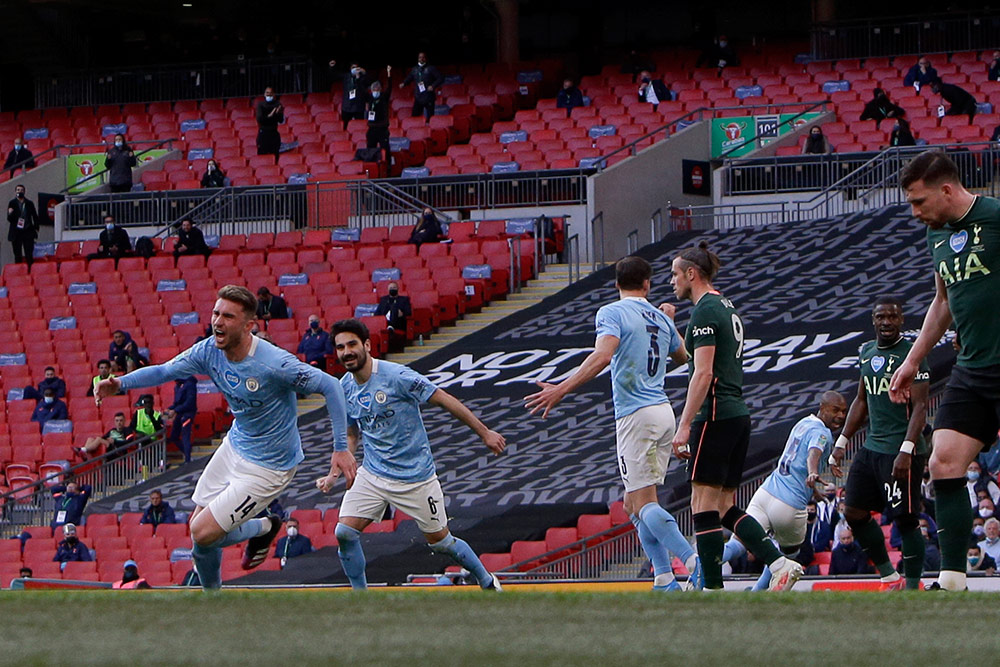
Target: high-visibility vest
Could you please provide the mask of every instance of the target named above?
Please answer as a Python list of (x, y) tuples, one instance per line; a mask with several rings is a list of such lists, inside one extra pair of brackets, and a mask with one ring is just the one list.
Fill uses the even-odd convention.
[(156, 428), (152, 419), (160, 419), (160, 413), (155, 411), (154, 410), (153, 417), (151, 420), (144, 407), (136, 412), (136, 432), (148, 435), (150, 435), (156, 432)]

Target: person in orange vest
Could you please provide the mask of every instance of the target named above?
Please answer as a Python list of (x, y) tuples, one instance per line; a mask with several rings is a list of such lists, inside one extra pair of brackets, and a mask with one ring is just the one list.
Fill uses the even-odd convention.
[(112, 589), (147, 589), (151, 588), (150, 584), (143, 578), (139, 577), (137, 563), (131, 559), (124, 562), (124, 568), (122, 580), (113, 583)]

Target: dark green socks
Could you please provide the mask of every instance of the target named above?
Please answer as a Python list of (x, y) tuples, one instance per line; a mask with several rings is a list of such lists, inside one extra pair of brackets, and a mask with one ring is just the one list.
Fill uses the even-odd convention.
[(941, 556), (941, 569), (965, 573), (969, 536), (971, 532), (973, 515), (966, 486), (966, 478), (955, 478), (934, 480), (936, 516), (938, 527), (938, 537)]
[(751, 553), (759, 560), (766, 564), (770, 565), (782, 555), (756, 519), (746, 513), (741, 509), (734, 505), (727, 512), (722, 521), (722, 525), (735, 534)]
[(717, 511), (695, 513), (693, 516), (693, 520), (697, 549), (702, 565), (705, 581), (705, 589), (723, 589), (722, 566), (722, 556), (725, 542), (720, 517)]

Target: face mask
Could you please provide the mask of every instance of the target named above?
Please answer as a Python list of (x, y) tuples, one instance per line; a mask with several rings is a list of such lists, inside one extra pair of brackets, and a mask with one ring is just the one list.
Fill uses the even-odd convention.
[(968, 557), (969, 566), (970, 565), (974, 567), (978, 564), (980, 560), (979, 556)]
[(978, 537), (982, 537), (985, 535), (985, 531), (984, 526), (978, 525), (973, 527), (973, 534)]
[(967, 480), (974, 482), (978, 481), (980, 477), (980, 473), (975, 471), (968, 471), (967, 474)]
[(728, 42), (723, 40), (719, 42), (719, 46), (723, 48), (727, 46)]
[(811, 521), (816, 519), (818, 513), (814, 512), (810, 512), (808, 513), (807, 514), (807, 519)]
[(926, 527), (921, 527), (920, 530), (922, 535), (925, 537), (928, 535), (928, 528)]
[(395, 297), (398, 295), (398, 289), (391, 289), (387, 292), (390, 296)]
[(980, 507), (979, 510), (979, 514), (983, 519), (988, 518), (993, 515), (993, 511), (986, 507)]
[(75, 544), (78, 540), (79, 539), (75, 536), (69, 536), (65, 538), (67, 543), (73, 545), (71, 544)]
[(287, 533), (288, 537), (293, 538), (297, 536), (298, 534), (298, 528), (293, 526), (287, 528)]
[(845, 520), (845, 514), (842, 512), (838, 512), (839, 519), (842, 521)]
[(360, 68), (352, 68), (351, 70), (351, 74), (357, 78), (360, 74)]
[(272, 96), (265, 96), (265, 101), (270, 103), (274, 101), (274, 97)]
[(649, 77), (643, 77), (642, 80), (643, 83), (649, 83), (651, 82), (651, 78)]
[(121, 147), (123, 146), (123, 142), (119, 140), (116, 140), (115, 142), (115, 146), (120, 148)]
[(209, 164), (208, 167), (208, 171), (214, 171), (216, 167), (215, 166), (214, 164)]
[(106, 223), (106, 230), (110, 231), (114, 229), (114, 223)]
[(54, 397), (50, 396), (45, 396), (43, 401), (47, 404), (52, 404), (54, 401)]
[(380, 95), (380, 91), (372, 91), (372, 95), (373, 99), (379, 99)]
[(17, 192), (16, 195), (17, 198), (24, 198), (25, 194), (24, 192)]
[(424, 67), (425, 65), (425, 63), (418, 61), (417, 64), (418, 67)]
[(14, 144), (14, 149), (15, 151), (19, 151), (21, 148), (21, 144)]
[(319, 322), (317, 321), (314, 321), (310, 322), (310, 328), (315, 329), (313, 330), (319, 329)]

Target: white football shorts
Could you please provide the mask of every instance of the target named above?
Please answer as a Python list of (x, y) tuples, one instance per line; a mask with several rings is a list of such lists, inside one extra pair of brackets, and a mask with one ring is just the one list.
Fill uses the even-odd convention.
[(616, 421), (616, 435), (618, 464), (626, 492), (631, 492), (649, 486), (662, 485), (672, 452), (672, 442), (675, 432), (675, 417), (671, 406), (668, 402), (662, 404), (644, 407)]
[(358, 470), (354, 483), (346, 492), (341, 505), (339, 517), (357, 517), (377, 521), (382, 520), (387, 504), (414, 518), (420, 530), (424, 533), (435, 533), (447, 528), (447, 519), (443, 492), (436, 475), (425, 481), (411, 483), (392, 480), (376, 475), (368, 470), (362, 465)]

